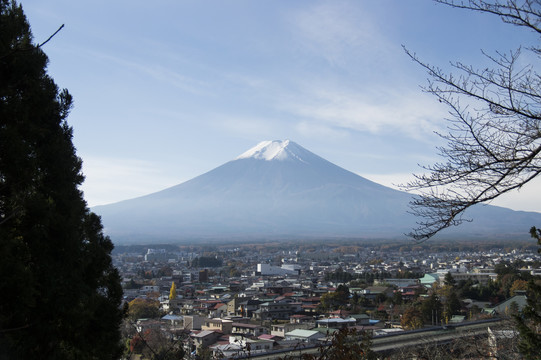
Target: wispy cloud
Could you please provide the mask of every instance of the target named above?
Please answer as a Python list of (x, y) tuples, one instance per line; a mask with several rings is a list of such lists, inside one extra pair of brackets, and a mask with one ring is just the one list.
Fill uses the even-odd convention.
[(414, 176), (410, 173), (390, 173), (384, 174), (362, 173), (364, 174), (357, 174), (370, 180), (385, 186), (400, 190), (401, 190), (399, 185), (405, 184), (413, 180)]
[(130, 69), (139, 75), (143, 74), (151, 78), (156, 82), (165, 84), (195, 95), (209, 95), (213, 93), (212, 86), (204, 80), (183, 74), (174, 69), (157, 63), (153, 63), (146, 61), (137, 62), (125, 57), (114, 56), (110, 54), (94, 52), (90, 55), (103, 61), (109, 62), (121, 67)]
[(84, 183), (82, 189), (90, 206), (102, 205), (107, 203), (111, 203), (149, 194), (179, 183), (179, 179), (175, 179), (163, 173), (163, 169), (151, 162), (133, 159), (119, 158), (95, 157), (85, 157), (83, 165), (83, 173), (87, 175)]
[(379, 134), (400, 132), (411, 138), (422, 139), (429, 133), (441, 126), (441, 119), (445, 114), (445, 109), (438, 104), (434, 99), (418, 92), (401, 92), (397, 90), (389, 90), (379, 93), (375, 91), (364, 92), (342, 88), (320, 87), (307, 86), (306, 92), (282, 105), (289, 111), (299, 116), (322, 126), (332, 127)]
[(368, 12), (363, 12), (359, 2), (339, 1), (330, 2), (316, 3), (312, 6), (301, 11), (290, 17), (290, 21), (303, 47), (324, 58), (333, 65), (343, 66), (349, 57), (377, 48), (380, 53), (388, 46), (386, 40), (380, 36), (377, 24), (368, 16)]
[(316, 123), (309, 121), (305, 120), (297, 123), (296, 128), (297, 132), (303, 136), (309, 138), (322, 138), (332, 140), (338, 140), (345, 139), (350, 137), (350, 131), (343, 129), (338, 128), (324, 124), (320, 123)]
[(238, 116), (218, 114), (214, 114), (211, 118), (214, 127), (224, 129), (222, 130), (234, 136), (247, 137), (253, 139), (267, 139), (269, 135), (277, 132), (276, 127), (272, 124), (276, 124), (279, 122), (272, 119), (256, 116), (251, 116), (249, 117), (240, 115)]

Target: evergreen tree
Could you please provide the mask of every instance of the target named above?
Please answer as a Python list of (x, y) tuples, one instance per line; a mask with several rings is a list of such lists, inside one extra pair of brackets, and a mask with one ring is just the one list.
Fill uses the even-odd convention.
[(453, 287), (456, 286), (456, 282), (454, 278), (450, 272), (447, 272), (444, 278), (444, 285)]
[(72, 140), (72, 130), (65, 121), (73, 102), (67, 90), (60, 90), (46, 72), (48, 59), (40, 45), (34, 45), (31, 32), (21, 6), (10, 0), (0, 0), (0, 258), (0, 291), (3, 295), (0, 305), (0, 359), (111, 359), (119, 356), (119, 325), (122, 318), (120, 307), (122, 293), (119, 274), (112, 264), (110, 253), (114, 247), (109, 239), (103, 235), (101, 221), (98, 216), (90, 212), (79, 188), (82, 182), (81, 161), (76, 155)]
[(434, 292), (430, 297), (422, 301), (420, 309), (423, 319), (425, 323), (429, 323), (433, 325), (437, 325), (441, 323), (441, 319), (443, 315), (443, 307), (441, 302)]

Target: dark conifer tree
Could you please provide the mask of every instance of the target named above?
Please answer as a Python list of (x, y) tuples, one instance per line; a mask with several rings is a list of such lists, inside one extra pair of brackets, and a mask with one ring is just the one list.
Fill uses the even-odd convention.
[(0, 359), (113, 359), (119, 354), (119, 326), (122, 316), (120, 305), (122, 294), (119, 274), (112, 264), (110, 253), (113, 247), (109, 238), (103, 235), (100, 218), (89, 211), (79, 187), (83, 181), (80, 159), (76, 155), (72, 140), (72, 130), (65, 121), (73, 102), (67, 90), (60, 90), (46, 72), (48, 59), (39, 45), (34, 44), (29, 25), (21, 7), (13, 1), (0, 0), (0, 277)]

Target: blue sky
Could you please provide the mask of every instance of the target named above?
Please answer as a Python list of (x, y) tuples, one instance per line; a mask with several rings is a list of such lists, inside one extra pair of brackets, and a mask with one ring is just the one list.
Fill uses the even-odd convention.
[[(37, 42), (46, 40), (62, 23), (66, 26), (44, 48), (50, 59), (49, 72), (60, 87), (68, 89), (74, 97), (75, 105), (69, 118), (78, 154), (83, 159), (86, 178), (83, 190), (90, 206), (106, 204), (151, 193), (193, 178), (234, 158), (263, 140), (289, 139), (334, 163), (377, 182), (388, 185), (404, 182), (420, 169), (418, 164), (428, 165), (438, 160), (435, 147), (441, 140), (432, 132), (444, 129), (448, 109), (420, 89), (426, 82), (426, 73), (405, 54), (402, 44), (428, 63), (447, 68), (450, 61), (459, 61), (481, 67), (488, 65), (480, 52), (508, 51), (539, 40), (534, 35), (505, 24), (493, 16), (454, 9), (427, 0), (329, 1), (254, 0), (246, 1), (137, 1), (115, 1), (29, 0), (22, 3)], [(541, 211), (541, 180), (492, 203), (515, 209)]]

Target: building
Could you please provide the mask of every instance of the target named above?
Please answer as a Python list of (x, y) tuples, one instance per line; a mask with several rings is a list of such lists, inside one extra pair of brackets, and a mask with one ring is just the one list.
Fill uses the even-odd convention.
[(222, 335), (221, 333), (214, 331), (206, 330), (200, 332), (196, 334), (191, 334), (191, 338), (196, 348), (199, 348), (204, 347), (202, 348), (208, 347), (216, 342)]
[(144, 257), (145, 261), (153, 262), (155, 261), (159, 261), (164, 262), (162, 261), (167, 261), (167, 254), (165, 249), (148, 249), (147, 252)]
[(257, 320), (289, 320), (291, 315), (298, 313), (302, 310), (302, 304), (299, 302), (293, 302), (286, 299), (279, 302), (267, 302), (260, 304), (260, 309), (253, 312), (253, 317)]
[(292, 331), (285, 334), (285, 339), (288, 340), (299, 340), (305, 342), (311, 343), (315, 343), (320, 339), (324, 338), (326, 336), (325, 335), (318, 331), (310, 330), (296, 329)]
[(212, 319), (205, 319), (202, 326), (201, 327), (202, 330), (216, 331), (220, 332), (224, 334), (231, 334), (233, 321), (231, 320), (214, 318)]
[(267, 330), (266, 327), (260, 325), (234, 322), (232, 325), (232, 334), (236, 335), (240, 335), (252, 337), (257, 337), (263, 334), (267, 334)]
[(296, 265), (291, 265), (285, 264), (280, 267), (267, 264), (257, 264), (256, 275), (269, 276), (287, 275), (298, 276), (300, 273), (300, 266)]
[(326, 328), (342, 329), (345, 328), (354, 326), (357, 324), (357, 320), (354, 318), (348, 318), (344, 319), (339, 317), (337, 318), (330, 318), (318, 320), (316, 321), (317, 327)]
[(184, 315), (183, 318), (184, 322), (183, 325), (185, 329), (190, 330), (201, 330), (202, 326), (204, 322), (205, 318), (197, 315)]

